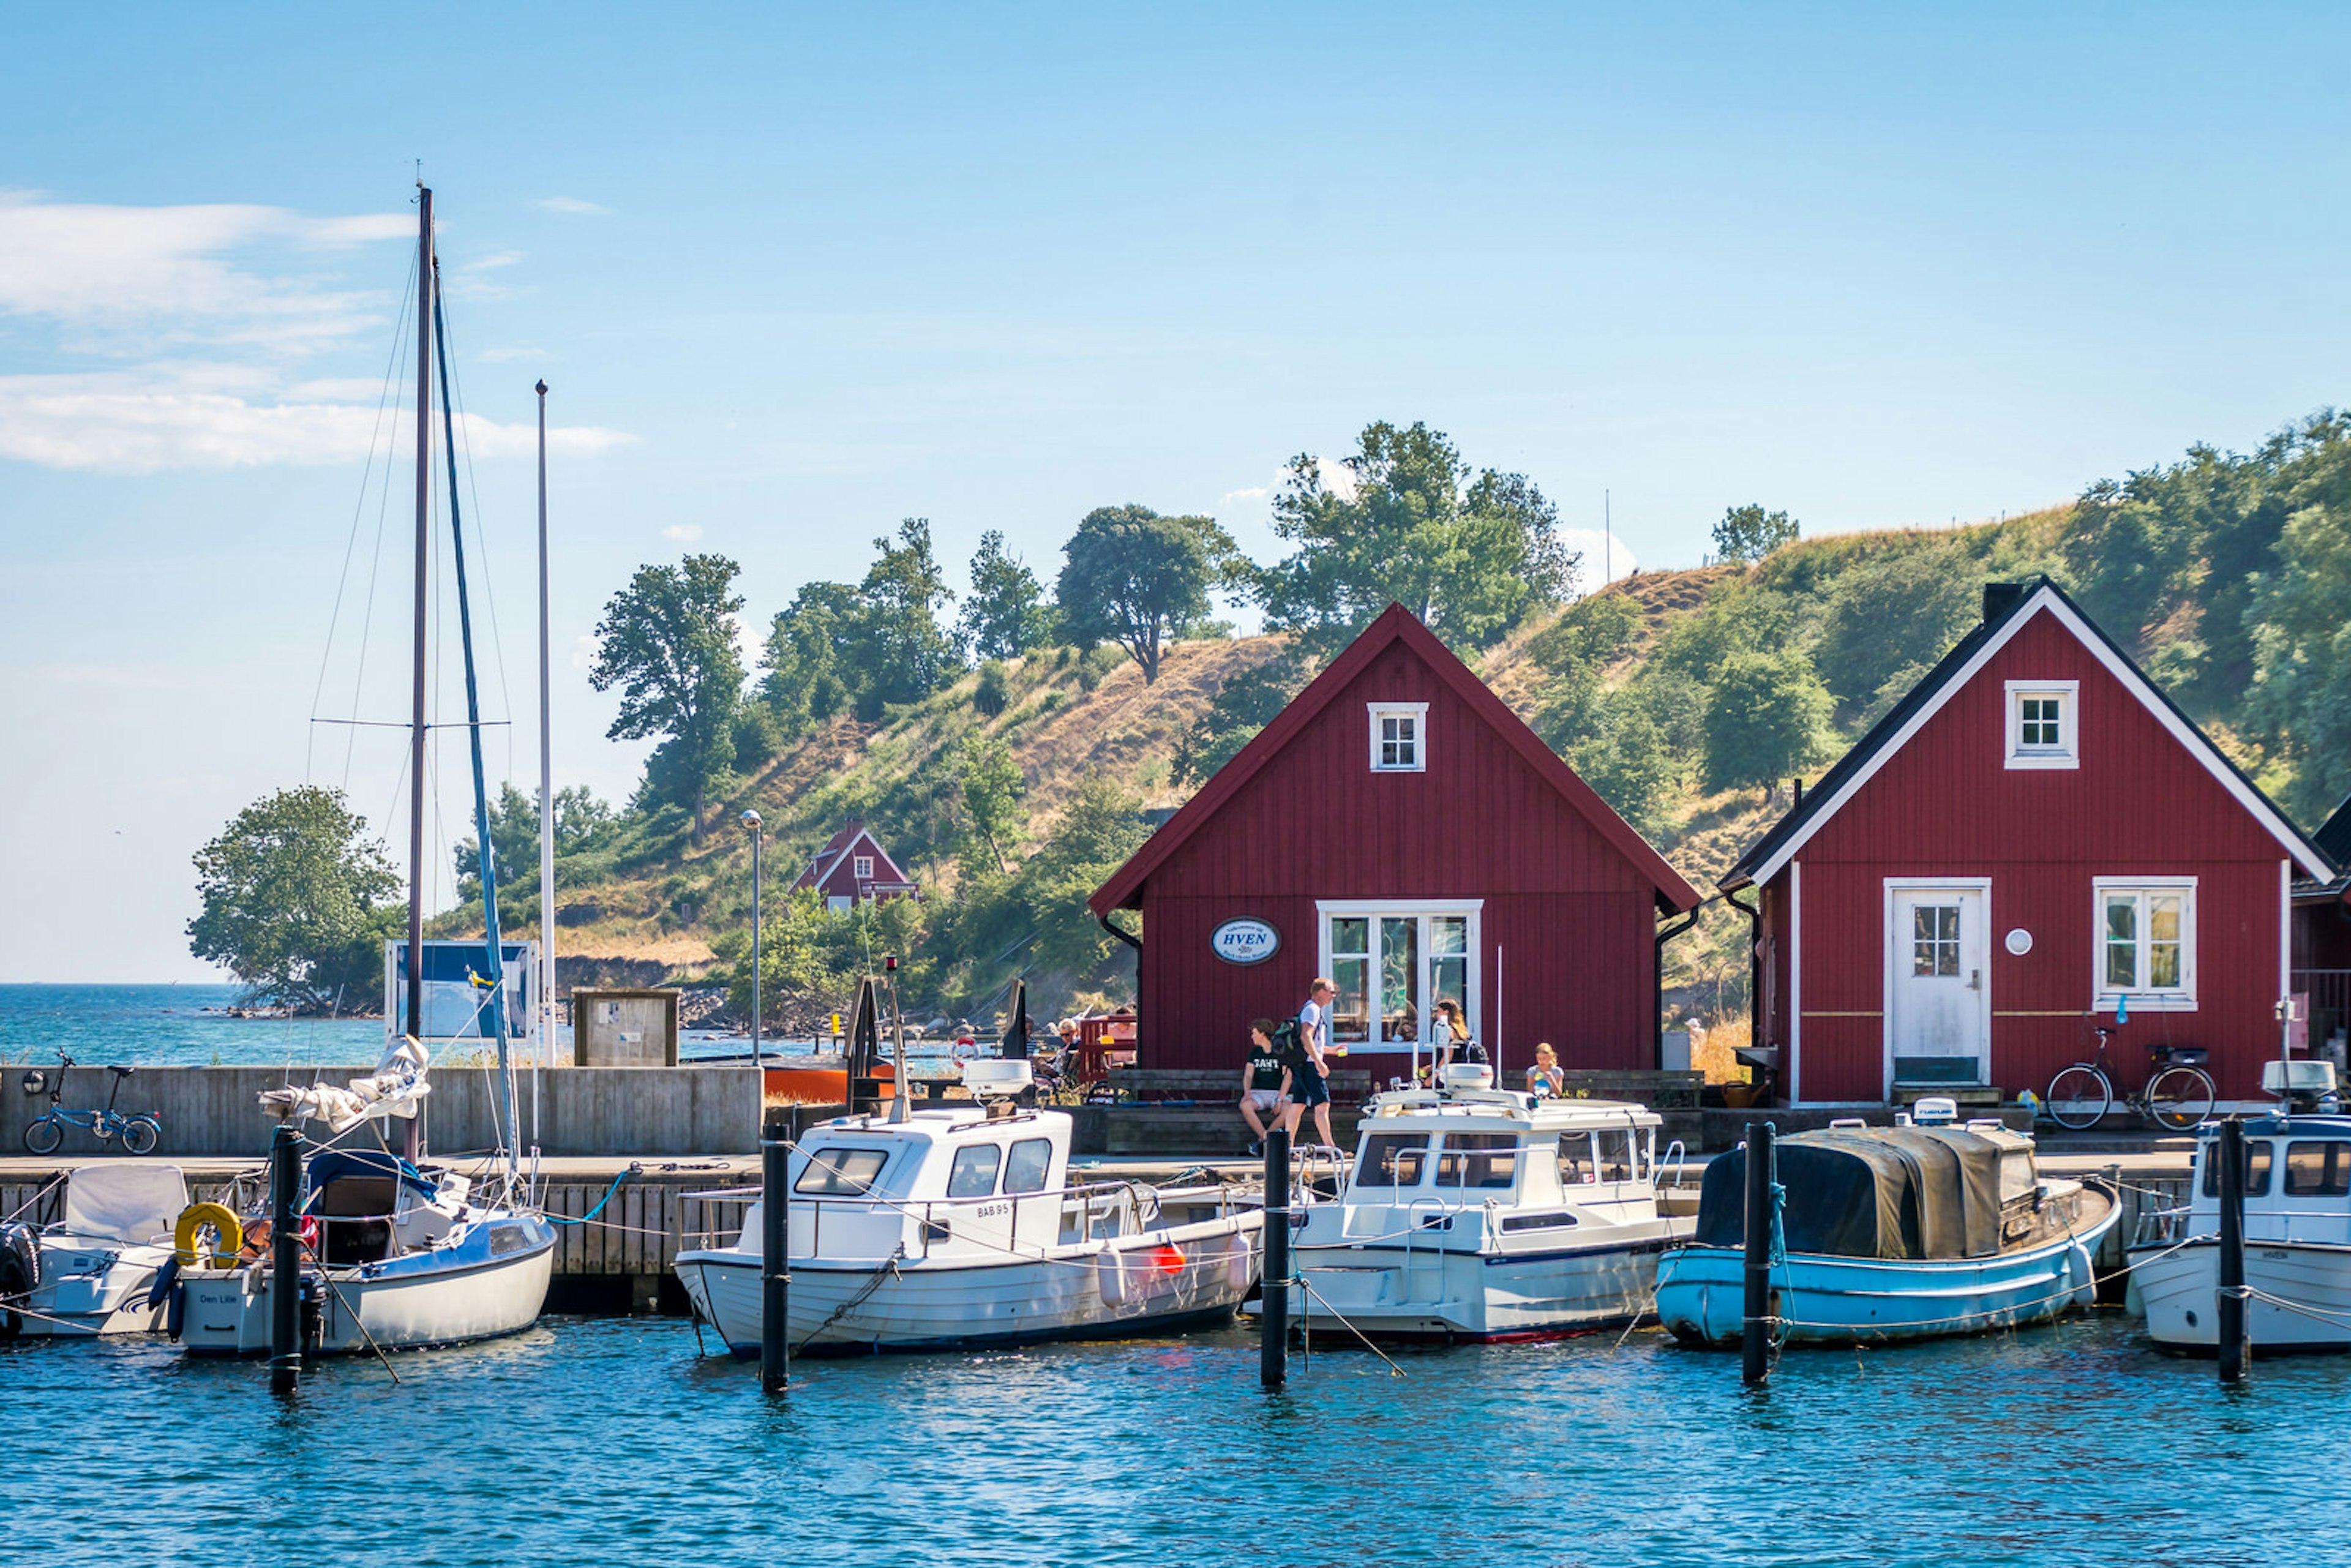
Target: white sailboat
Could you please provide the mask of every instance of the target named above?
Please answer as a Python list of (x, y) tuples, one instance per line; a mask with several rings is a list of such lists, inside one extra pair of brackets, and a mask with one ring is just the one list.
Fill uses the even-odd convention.
[[(1262, 1209), (1219, 1184), (1165, 1189), (1128, 1181), (1071, 1185), (1067, 1178), (1072, 1119), (1066, 1112), (1017, 1108), (1010, 1098), (1029, 1083), (1026, 1061), (968, 1063), (965, 1079), (984, 1103), (914, 1112), (899, 1121), (856, 1115), (829, 1121), (802, 1134), (789, 1160), (789, 1333), (792, 1354), (943, 1349), (1051, 1340), (1162, 1333), (1229, 1320), (1259, 1278)], [(751, 1201), (737, 1239), (682, 1249), (673, 1264), (695, 1312), (738, 1357), (760, 1353), (763, 1203)]]
[(164, 1326), (165, 1296), (154, 1283), (172, 1260), (174, 1222), (188, 1207), (188, 1188), (178, 1166), (109, 1162), (78, 1166), (66, 1176), (59, 1218), (43, 1226), (21, 1222), (0, 1225), (0, 1337), (76, 1337), (157, 1331)]
[[(486, 784), (443, 317), (433, 241), (432, 193), (420, 185), (415, 572), (410, 763), (411, 854), (405, 1036), (393, 1040), (376, 1072), (340, 1090), (329, 1087), (265, 1092), (262, 1106), (283, 1119), (326, 1120), (337, 1141), (362, 1128), (404, 1124), (403, 1151), (321, 1146), (306, 1158), (300, 1207), (304, 1262), (298, 1281), (278, 1280), (268, 1249), (253, 1245), (253, 1234), (218, 1236), (211, 1253), (178, 1280), (183, 1344), (193, 1354), (255, 1354), (268, 1351), (271, 1297), (281, 1288), (298, 1290), (305, 1355), (377, 1352), (452, 1343), (519, 1331), (538, 1320), (552, 1272), (554, 1228), (531, 1202), (519, 1168), (516, 1086)], [(423, 940), (426, 599), (434, 369), (437, 353), (465, 691), (485, 925), (477, 1013), (496, 1040), (503, 1169), (486, 1194), (467, 1176), (423, 1163), (420, 1106), (426, 1097)]]

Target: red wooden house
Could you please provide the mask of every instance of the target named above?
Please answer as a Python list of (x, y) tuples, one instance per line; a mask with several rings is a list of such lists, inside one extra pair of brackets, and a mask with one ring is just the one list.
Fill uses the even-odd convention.
[(2351, 1055), (2351, 799), (2345, 800), (2312, 839), (2335, 864), (2337, 873), (2331, 880), (2312, 878), (2297, 883), (2294, 891), (2295, 922), (2292, 985), (2299, 1002), (2302, 1031), (2311, 1046), (2325, 1048), (2336, 1041), (2343, 1049), (2337, 1062)]
[(883, 851), (862, 820), (852, 818), (829, 841), (794, 883), (790, 891), (817, 890), (824, 895), (829, 909), (845, 911), (863, 903), (883, 902), (900, 896), (919, 896), (917, 886)]
[(2110, 1025), (2127, 1004), (2112, 1058), (2126, 1089), (2145, 1078), (2147, 1044), (2206, 1046), (2222, 1100), (2258, 1097), (2261, 1062), (2279, 1050), (2275, 1006), (2287, 990), (2292, 890), (2297, 877), (2332, 874), (2325, 857), (2056, 586), (2044, 580), (1985, 587), (1983, 620), (1723, 877), (1726, 895), (1755, 889), (1757, 1042), (1781, 1048), (1781, 1092), (1797, 1103), (1883, 1102), (1903, 1086), (1975, 1085), (2040, 1091), (2061, 1065), (2092, 1052), (2091, 1018)]
[(1376, 1081), (1404, 1073), (1415, 1044), (1437, 1038), (1437, 1003), (1454, 998), (1507, 1074), (1524, 1071), (1537, 1040), (1551, 1040), (1567, 1067), (1655, 1067), (1659, 916), (1694, 909), (1700, 895), (1416, 619), (1392, 605), (1147, 841), (1089, 901), (1105, 925), (1123, 908), (1144, 912), (1139, 972), (1140, 1060), (1152, 1068), (1237, 1066), (1252, 1017), (1296, 1014), (1316, 974), (1337, 980), (1334, 1038)]

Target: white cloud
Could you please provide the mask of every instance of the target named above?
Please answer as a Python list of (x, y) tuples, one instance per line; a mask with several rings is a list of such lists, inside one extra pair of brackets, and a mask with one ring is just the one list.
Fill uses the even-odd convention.
[[(231, 393), (148, 382), (127, 375), (0, 377), (0, 455), (57, 468), (141, 474), (179, 468), (225, 468), (278, 464), (325, 464), (361, 459), (379, 437), (374, 405), (317, 402), (261, 402)], [(477, 459), (533, 455), (537, 449), (535, 425), (499, 423), (468, 413), (458, 418), (465, 445)], [(559, 427), (548, 433), (551, 452), (589, 456), (633, 439), (622, 433), (597, 427)]]
[(515, 266), (524, 259), (524, 252), (507, 251), (494, 254), (465, 264), (459, 270), (470, 273), (487, 271)]
[(1573, 576), (1573, 592), (1589, 593), (1607, 582), (1621, 580), (1637, 568), (1638, 560), (1621, 538), (1596, 528), (1563, 528), (1558, 531), (1562, 541), (1569, 551), (1581, 552), (1582, 559)]
[(700, 539), (704, 531), (700, 525), (676, 524), (665, 527), (662, 531), (664, 538), (677, 542), (692, 543)]
[(242, 341), (299, 349), (343, 338), (380, 319), (389, 288), (362, 293), (328, 287), (336, 277), (269, 276), (233, 265), (225, 256), (272, 245), (315, 262), (318, 255), (414, 234), (414, 221), (398, 214), (316, 220), (281, 208), (235, 204), (132, 207), (50, 202), (30, 193), (0, 193), (0, 313), (47, 318), (86, 330), (137, 331), (137, 351), (152, 352), (159, 323), (171, 338)]
[(1228, 507), (1236, 502), (1262, 503), (1273, 493), (1271, 485), (1228, 491), (1219, 499), (1219, 507)]
[(557, 195), (536, 200), (533, 204), (548, 212), (569, 215), (609, 215), (611, 209), (597, 204), (571, 197)]

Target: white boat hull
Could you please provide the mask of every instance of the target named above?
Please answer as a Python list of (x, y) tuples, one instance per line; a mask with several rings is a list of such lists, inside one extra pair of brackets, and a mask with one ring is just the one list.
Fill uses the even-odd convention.
[(0, 1336), (72, 1338), (161, 1331), (164, 1325), (164, 1305), (149, 1306), (147, 1299), (159, 1268), (173, 1255), (169, 1248), (134, 1246), (85, 1256), (45, 1251), (44, 1261), (49, 1272), (42, 1283), (23, 1301), (23, 1312), (9, 1312), (0, 1324)]
[[(2294, 1302), (2301, 1311), (2282, 1307), (2257, 1295), (2246, 1301), (2247, 1333), (2254, 1349), (2266, 1351), (2351, 1350), (2351, 1245), (2247, 1240), (2244, 1274), (2250, 1290)], [(2133, 1300), (2145, 1315), (2149, 1336), (2164, 1346), (2190, 1351), (2218, 1350), (2219, 1247), (2216, 1238), (2200, 1238), (2175, 1247), (2139, 1247), (2130, 1249)]]
[[(792, 1353), (942, 1349), (985, 1344), (1160, 1333), (1197, 1322), (1229, 1319), (1259, 1278), (1260, 1215), (1252, 1212), (1118, 1239), (1113, 1242), (1056, 1248), (1037, 1258), (937, 1258), (878, 1263), (872, 1260), (793, 1259), (790, 1267), (789, 1322)], [(762, 1281), (759, 1254), (729, 1248), (681, 1251), (674, 1265), (699, 1319), (712, 1324), (733, 1354), (756, 1356), (760, 1347)]]
[[(2095, 1251), (2118, 1214), (2110, 1205), (2099, 1224), (2034, 1249), (1987, 1259), (1917, 1260), (1792, 1255), (1771, 1270), (1772, 1312), (1790, 1343), (1867, 1343), (1981, 1333), (2054, 1319), (2095, 1299)], [(1737, 1248), (1691, 1246), (1667, 1253), (1660, 1262), (1656, 1290), (1657, 1312), (1666, 1328), (1687, 1343), (1729, 1346), (1740, 1343), (1743, 1327), (1744, 1252)]]
[[(341, 1354), (426, 1348), (512, 1333), (531, 1326), (542, 1310), (553, 1267), (552, 1238), (532, 1250), (469, 1265), (369, 1280), (359, 1269), (333, 1269), (321, 1276), (329, 1288), (319, 1291), (317, 1334), (305, 1347), (308, 1354)], [(271, 1274), (266, 1264), (256, 1263), (234, 1270), (192, 1270), (183, 1275), (180, 1287), (185, 1292), (182, 1343), (190, 1354), (251, 1355), (268, 1353)]]
[(1606, 1244), (1510, 1254), (1384, 1245), (1300, 1248), (1295, 1260), (1301, 1282), (1290, 1288), (1289, 1308), (1293, 1323), (1393, 1340), (1503, 1341), (1561, 1337), (1633, 1322), (1650, 1312), (1656, 1257), (1690, 1231), (1690, 1220), (1663, 1218), (1612, 1228)]

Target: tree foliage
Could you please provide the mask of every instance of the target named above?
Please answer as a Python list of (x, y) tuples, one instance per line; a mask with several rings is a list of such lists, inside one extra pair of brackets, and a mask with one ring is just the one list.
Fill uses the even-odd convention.
[(1176, 782), (1198, 785), (1224, 766), (1302, 690), (1311, 674), (1310, 662), (1292, 645), (1271, 658), (1225, 681), (1207, 708), (1177, 741), (1170, 770)]
[(1041, 582), (1021, 559), (1007, 553), (1001, 530), (985, 531), (970, 566), (971, 590), (965, 601), (959, 622), (960, 635), (976, 658), (984, 659), (1016, 659), (1047, 643), (1053, 631), (1053, 614), (1044, 601)]
[(380, 842), (367, 837), (367, 824), (338, 790), (305, 786), (275, 792), (243, 810), (193, 857), (201, 910), (186, 927), (194, 956), (225, 966), (250, 995), (305, 1011), (325, 1010), (340, 997), (352, 1005), (371, 1002), (381, 979), (380, 943), (400, 915), (401, 905), (386, 903), (402, 885)]
[(1742, 652), (1727, 658), (1711, 684), (1706, 711), (1706, 782), (1710, 789), (1773, 784), (1820, 759), (1832, 745), (1829, 695), (1801, 651), (1784, 649), (1775, 652)]
[(987, 866), (999, 873), (1006, 869), (1006, 854), (1019, 836), (1020, 800), (1026, 785), (1006, 743), (999, 737), (977, 734), (967, 737), (958, 749), (957, 770), (961, 808), (962, 848), (967, 865), (977, 865), (983, 853)]
[(1977, 587), (1949, 553), (1927, 547), (1881, 553), (1841, 574), (1829, 592), (1814, 656), (1817, 666), (1835, 698), (1849, 710), (1865, 707), (1893, 676), (1933, 664), (1976, 617)]
[(735, 645), (733, 618), (745, 602), (732, 589), (739, 567), (717, 554), (687, 555), (678, 567), (645, 566), (609, 601), (597, 631), (599, 653), (589, 677), (596, 691), (622, 687), (621, 708), (607, 734), (615, 740), (665, 737), (647, 778), (663, 785), (667, 798), (692, 800), (695, 838), (700, 839), (706, 786), (727, 769), (732, 758), (732, 720), (746, 675)]
[(1146, 507), (1130, 504), (1098, 508), (1087, 515), (1064, 548), (1067, 559), (1057, 582), (1056, 600), (1064, 633), (1079, 643), (1110, 642), (1125, 650), (1142, 670), (1146, 685), (1155, 681), (1165, 643), (1207, 617), (1209, 590), (1228, 578), (1239, 552), (1228, 533), (1207, 517), (1164, 517)]
[(844, 583), (818, 580), (802, 585), (790, 605), (774, 616), (764, 645), (760, 690), (761, 704), (776, 716), (786, 739), (801, 735), (852, 709), (860, 683), (842, 653), (863, 607), (857, 590)]
[(1784, 511), (1767, 513), (1761, 504), (1729, 507), (1713, 530), (1716, 558), (1727, 561), (1756, 561), (1798, 538), (1801, 527)]
[[(491, 834), (494, 860), (501, 890), (521, 895), (536, 892), (539, 869), (539, 828), (537, 790), (527, 795), (510, 781), (502, 783), (497, 800), (491, 808)], [(554, 800), (553, 828), (558, 859), (585, 850), (613, 821), (612, 810), (584, 785), (559, 789)], [(479, 847), (470, 833), (456, 843), (454, 857), (461, 900), (470, 902), (479, 897)]]
[(1341, 461), (1344, 481), (1327, 483), (1322, 461), (1308, 454), (1294, 458), (1273, 508), (1273, 531), (1294, 548), (1291, 554), (1261, 575), (1258, 591), (1270, 629), (1298, 632), (1310, 651), (1326, 656), (1394, 601), (1402, 603), (1457, 649), (1488, 647), (1533, 611), (1560, 601), (1578, 559), (1560, 542), (1555, 508), (1526, 476), (1487, 470), (1474, 476), (1449, 438), (1417, 423), (1404, 430), (1382, 421), (1364, 428), (1355, 453)]
[(848, 627), (847, 662), (857, 684), (856, 706), (860, 717), (878, 718), (884, 706), (920, 701), (955, 679), (964, 668), (962, 653), (939, 617), (954, 598), (934, 551), (929, 519), (910, 517), (903, 521), (895, 538), (883, 537), (872, 541), (878, 556), (862, 583), (862, 607)]

